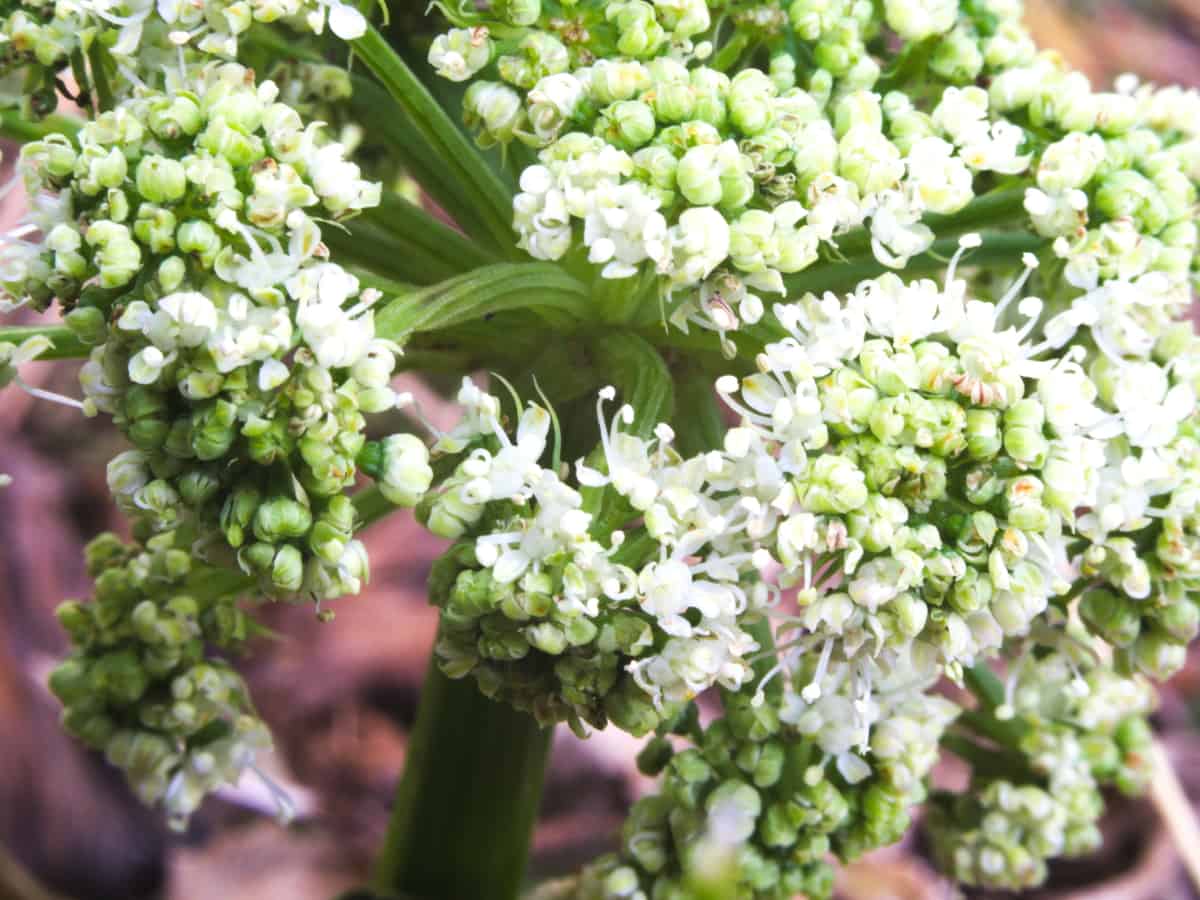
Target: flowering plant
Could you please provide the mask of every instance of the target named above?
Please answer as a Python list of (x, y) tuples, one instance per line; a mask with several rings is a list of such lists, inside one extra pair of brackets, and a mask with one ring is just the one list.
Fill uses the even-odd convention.
[[(229, 658), (255, 633), (251, 599), (323, 602), (359, 592), (369, 573), (359, 528), (401, 506), (451, 544), (429, 577), (442, 625), (377, 887), (432, 897), (516, 896), (551, 724), (583, 733), (611, 725), (648, 739), (638, 764), (661, 784), (632, 808), (618, 851), (537, 892), (547, 898), (829, 897), (833, 863), (899, 839), (920, 804), (937, 860), (960, 883), (1017, 889), (1039, 884), (1050, 860), (1095, 848), (1105, 787), (1137, 792), (1148, 778), (1152, 683), (1177, 671), (1200, 624), (1200, 343), (1185, 319), (1197, 270), (1200, 95), (1125, 79), (1103, 92), (1029, 39), (1017, 0), (716, 0), (507, 0), (437, 3), (446, 31), (339, 0), (18, 0), (0, 18), (4, 76), (20, 93), (2, 112), (29, 210), (0, 246), (0, 300), (62, 313), (62, 324), (0, 328), (0, 381), (111, 418), (131, 444), (108, 465), (109, 488), (132, 525), (132, 542), (101, 534), (87, 549), (95, 596), (59, 609), (75, 650), (50, 677), (68, 730), (124, 770), (135, 790), (181, 827), (209, 791), (249, 773), (270, 738)], [(369, 416), (418, 406), (391, 384), (396, 370), (459, 374), (460, 424), (368, 438)], [(30, 359), (82, 357), (82, 401), (46, 395), (18, 375)], [(930, 770), (944, 749), (970, 767), (965, 791), (933, 785)], [(54, 113), (64, 94), (84, 115)], [(491, 371), (490, 394), (467, 373)]]

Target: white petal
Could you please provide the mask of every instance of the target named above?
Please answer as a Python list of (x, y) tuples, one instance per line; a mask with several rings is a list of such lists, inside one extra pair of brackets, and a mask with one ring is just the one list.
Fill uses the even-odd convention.
[(331, 6), (329, 17), (329, 24), (330, 28), (336, 36), (344, 40), (352, 40), (362, 37), (368, 27), (365, 17), (355, 8), (347, 4), (335, 4)]

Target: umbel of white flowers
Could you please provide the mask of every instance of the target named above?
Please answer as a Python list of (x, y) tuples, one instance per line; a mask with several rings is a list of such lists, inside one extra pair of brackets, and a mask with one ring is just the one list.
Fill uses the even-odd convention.
[[(0, 382), (112, 417), (132, 446), (109, 464), (110, 489), (135, 524), (132, 544), (104, 535), (88, 549), (95, 597), (60, 610), (74, 651), (52, 678), (69, 729), (120, 767), (181, 826), (207, 793), (248, 773), (269, 739), (236, 673), (216, 654), (240, 647), (252, 629), (236, 600), (247, 593), (320, 600), (358, 592), (369, 575), (354, 484), (361, 473), (452, 545), (430, 578), (442, 620), (437, 654), (444, 671), (549, 722), (653, 734), (638, 762), (662, 784), (633, 808), (618, 850), (546, 894), (577, 899), (829, 896), (831, 853), (843, 860), (900, 838), (913, 805), (927, 803), (934, 855), (961, 882), (1018, 890), (1043, 880), (1048, 859), (1094, 848), (1103, 787), (1137, 790), (1144, 781), (1152, 680), (1178, 670), (1200, 622), (1200, 441), (1196, 432), (1200, 345), (1184, 320), (1196, 274), (1200, 96), (1127, 78), (1101, 92), (1029, 39), (1015, 1), (797, 2), (717, 12), (698, 0), (582, 0), (565, 10), (528, 0), (448, 8), (452, 29), (432, 40), (428, 59), (439, 75), (465, 85), (463, 119), (482, 147), (524, 145), (512, 203), (513, 243), (606, 294), (623, 289), (669, 328), (715, 330), (728, 375), (702, 353), (713, 391), (736, 421), (702, 450), (681, 438), (687, 415), (666, 424), (598, 381), (595, 449), (560, 466), (555, 409), (502, 401), (466, 378), (457, 396), (463, 418), (451, 431), (366, 438), (366, 416), (412, 405), (389, 381), (403, 349), (376, 331), (373, 280), (333, 259), (321, 231), (381, 203), (382, 189), (358, 167), (356, 124), (334, 137), (297, 108), (338, 112), (351, 81), (313, 68), (277, 85), (244, 67), (257, 35), (272, 24), (352, 40), (365, 34), (366, 17), (344, 2), (109, 5), (60, 1), (27, 3), (2, 18), (3, 67), (26, 78), (31, 109), (46, 104), (62, 68), (96, 49), (111, 98), (75, 137), (54, 134), (25, 144), (18, 166), (31, 210), (0, 246), (4, 305), (61, 303), (74, 334), (91, 348), (80, 402), (51, 396), (19, 379), (18, 368), (49, 349), (42, 337), (0, 346)], [(971, 765), (966, 793), (930, 793), (927, 776), (942, 747)], [(694, 699), (719, 694), (722, 714), (702, 726)], [(947, 676), (976, 697), (962, 706), (938, 689)]]

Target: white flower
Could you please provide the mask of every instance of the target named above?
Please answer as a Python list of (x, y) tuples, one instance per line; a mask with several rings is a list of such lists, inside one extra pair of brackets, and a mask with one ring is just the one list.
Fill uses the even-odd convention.
[(660, 268), (666, 264), (668, 257), (666, 220), (658, 211), (659, 201), (639, 182), (629, 182), (622, 184), (602, 184), (593, 191), (593, 204), (584, 221), (584, 243), (589, 249), (589, 262), (603, 264), (602, 277), (612, 279), (626, 278), (635, 275), (639, 264), (649, 258)]
[(1047, 192), (1057, 194), (1084, 187), (1093, 177), (1098, 167), (1105, 160), (1106, 148), (1104, 140), (1099, 135), (1074, 132), (1047, 147), (1038, 165), (1037, 178), (1038, 187)]
[(128, 372), (131, 382), (144, 385), (155, 383), (164, 368), (174, 361), (176, 353), (165, 354), (155, 346), (151, 345), (141, 349), (129, 359)]
[(981, 127), (966, 134), (961, 142), (960, 155), (967, 165), (976, 170), (996, 172), (1002, 174), (1019, 174), (1027, 169), (1032, 158), (1032, 154), (1020, 154), (1019, 149), (1026, 137), (1022, 127), (1006, 121), (996, 121), (990, 127)]
[(433, 478), (433, 471), (429, 464), (429, 452), (422, 440), (411, 434), (390, 435), (382, 441), (382, 461), (378, 482), (380, 490), (384, 497), (394, 504), (407, 507), (414, 506), (429, 488)]
[(471, 28), (457, 28), (436, 37), (431, 44), (428, 54), (428, 61), (440, 77), (456, 82), (467, 81), (488, 64), (491, 56), (491, 44), (487, 28), (479, 26)]
[(870, 230), (874, 255), (882, 263), (892, 268), (903, 268), (913, 256), (921, 254), (931, 246), (934, 238), (933, 230), (921, 222), (923, 210), (920, 203), (914, 203), (900, 191), (888, 190), (876, 195), (873, 199)]
[(960, 146), (968, 143), (988, 128), (987, 115), (989, 98), (987, 92), (977, 87), (972, 86), (967, 88), (948, 87), (943, 93), (941, 99), (932, 114), (933, 124), (956, 144)]
[(915, 191), (923, 208), (935, 213), (948, 214), (961, 210), (973, 197), (973, 178), (965, 163), (954, 155), (954, 147), (942, 139), (930, 136), (919, 140), (913, 145), (905, 159), (908, 182)]
[(938, 34), (942, 34), (950, 30), (957, 20), (959, 8), (958, 0), (885, 0), (885, 12), (887, 23), (903, 38), (910, 41), (919, 41)]
[(544, 145), (557, 138), (567, 121), (574, 116), (587, 95), (587, 87), (576, 74), (564, 72), (544, 77), (537, 82), (527, 95), (528, 116), (535, 135), (539, 143)]
[(728, 256), (730, 244), (730, 231), (728, 223), (722, 214), (713, 207), (694, 207), (686, 210), (681, 214), (676, 225), (670, 229), (671, 262), (667, 273), (672, 285), (697, 285), (710, 275)]
[(1123, 420), (1123, 433), (1134, 447), (1161, 447), (1174, 439), (1179, 425), (1191, 415), (1197, 403), (1192, 387), (1185, 384), (1170, 385), (1167, 371), (1151, 362), (1139, 362), (1122, 366), (1116, 376), (1113, 401)]
[[(634, 420), (634, 410), (628, 403), (619, 409), (609, 425), (605, 423), (603, 407), (605, 402), (615, 398), (615, 389), (608, 385), (599, 392), (597, 403), (597, 417), (607, 473), (603, 473), (590, 467), (581, 459), (576, 462), (576, 474), (580, 484), (593, 488), (611, 484), (617, 492), (628, 499), (635, 509), (646, 510), (658, 495), (659, 486), (653, 476), (654, 468), (650, 445), (639, 437), (619, 430), (621, 424), (630, 425)], [(666, 443), (670, 438), (669, 429), (664, 431), (665, 426), (659, 426), (656, 432), (661, 442)]]
[(531, 165), (522, 172), (519, 183), (521, 190), (513, 199), (514, 217), (513, 226), (519, 236), (518, 245), (536, 259), (553, 260), (561, 258), (570, 248), (572, 232), (565, 194), (555, 186), (554, 174), (545, 165)]
[(116, 497), (130, 498), (152, 479), (146, 456), (141, 451), (134, 449), (122, 452), (109, 461), (107, 468), (107, 482), (110, 492)]
[(638, 574), (638, 588), (642, 608), (656, 619), (659, 625), (667, 634), (686, 637), (692, 634), (692, 627), (683, 615), (690, 607), (689, 594), (692, 584), (691, 571), (687, 565), (679, 560), (670, 559), (659, 563), (650, 563)]

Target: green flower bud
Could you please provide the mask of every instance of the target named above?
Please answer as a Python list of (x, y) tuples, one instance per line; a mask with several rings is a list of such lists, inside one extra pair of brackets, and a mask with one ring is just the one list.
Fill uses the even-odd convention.
[(274, 497), (261, 504), (254, 513), (253, 526), (255, 536), (261, 541), (273, 543), (289, 539), (304, 537), (312, 526), (312, 515), (308, 508), (299, 502), (285, 497)]
[(1156, 624), (1173, 639), (1184, 644), (1189, 643), (1200, 630), (1200, 608), (1187, 596), (1156, 611), (1154, 617)]
[(662, 737), (657, 736), (648, 741), (637, 756), (637, 765), (640, 772), (648, 776), (656, 776), (664, 770), (674, 755), (674, 751), (669, 741)]
[(220, 518), (220, 525), (230, 546), (238, 549), (244, 542), (247, 530), (261, 501), (261, 495), (256, 489), (240, 487), (232, 492), (225, 501)]
[(535, 649), (552, 656), (557, 656), (563, 653), (567, 646), (567, 640), (562, 630), (550, 623), (540, 623), (526, 627), (523, 633), (528, 641)]
[(491, 7), (493, 13), (506, 23), (513, 26), (526, 27), (534, 25), (539, 19), (541, 12), (541, 0), (493, 0)]
[(212, 268), (223, 245), (213, 226), (207, 222), (200, 220), (189, 220), (179, 226), (176, 236), (178, 250), (182, 253), (195, 255), (206, 269)]
[(194, 413), (192, 417), (192, 448), (198, 458), (207, 461), (220, 459), (229, 452), (237, 436), (237, 406), (225, 400), (219, 400)]
[(966, 432), (968, 453), (973, 459), (986, 460), (994, 458), (1003, 446), (1000, 431), (1000, 414), (994, 410), (971, 409), (966, 411)]
[(175, 94), (174, 96), (156, 98), (152, 101), (147, 123), (153, 133), (157, 136), (166, 140), (175, 140), (182, 136), (196, 134), (203, 123), (203, 117), (196, 101), (190, 96), (183, 94)]
[(83, 658), (71, 657), (58, 665), (51, 673), (48, 680), (49, 688), (61, 702), (67, 706), (83, 701), (91, 695), (92, 688), (89, 673), (90, 666)]
[(94, 307), (77, 307), (65, 315), (65, 323), (78, 338), (85, 344), (94, 345), (101, 343), (105, 340), (107, 333), (107, 321), (102, 311)]
[(107, 715), (90, 708), (68, 706), (64, 711), (62, 722), (64, 728), (67, 732), (94, 749), (104, 749), (109, 743), (116, 730), (116, 723)]
[(621, 55), (641, 59), (655, 56), (666, 40), (666, 33), (656, 18), (654, 7), (643, 0), (620, 0), (604, 4), (606, 21), (615, 25), (618, 34), (617, 49)]
[(139, 161), (136, 171), (135, 178), (138, 191), (146, 200), (156, 204), (172, 203), (182, 199), (187, 191), (187, 177), (183, 166), (179, 161), (152, 154), (144, 157)]
[(1105, 178), (1095, 195), (1095, 203), (1100, 212), (1112, 220), (1130, 217), (1138, 225), (1140, 230), (1154, 234), (1167, 223), (1169, 214), (1166, 203), (1154, 184), (1144, 176), (1131, 170), (1122, 170), (1114, 173)]
[(1181, 669), (1186, 660), (1186, 644), (1178, 642), (1164, 632), (1152, 631), (1142, 631), (1132, 646), (1132, 658), (1139, 671), (1156, 680), (1164, 681)]
[(1122, 595), (1103, 589), (1094, 589), (1086, 593), (1080, 601), (1079, 610), (1081, 617), (1090, 630), (1115, 647), (1125, 647), (1131, 645), (1138, 637), (1141, 625), (1140, 615), (1134, 603)]
[(939, 41), (930, 59), (930, 69), (942, 78), (953, 84), (965, 85), (974, 83), (984, 66), (984, 57), (980, 47), (978, 36), (966, 28), (960, 26), (953, 30)]
[(654, 113), (647, 104), (637, 101), (619, 101), (603, 110), (595, 125), (595, 134), (603, 138), (609, 143), (628, 151), (634, 150), (649, 142), (655, 136), (656, 126)]
[(137, 218), (133, 226), (133, 233), (143, 245), (147, 246), (154, 254), (170, 253), (175, 247), (176, 218), (169, 210), (146, 203), (139, 207)]
[(650, 698), (643, 693), (629, 678), (622, 680), (617, 688), (606, 695), (603, 702), (605, 715), (619, 728), (636, 737), (641, 737), (653, 730), (659, 723), (660, 715)]
[(289, 544), (279, 548), (272, 561), (270, 572), (271, 585), (277, 590), (286, 593), (294, 593), (299, 591), (303, 582), (304, 570), (304, 559), (299, 549)]
[(109, 221), (99, 221), (90, 226), (86, 235), (87, 244), (95, 249), (94, 263), (99, 271), (99, 284), (105, 288), (117, 288), (129, 283), (141, 268), (141, 252), (138, 246), (131, 238), (128, 227)]
[(504, 56), (499, 59), (497, 65), (500, 76), (504, 81), (526, 90), (535, 86), (541, 79), (567, 71), (571, 62), (567, 49), (560, 41), (548, 32), (532, 31), (519, 43), (518, 54)]
[(140, 664), (134, 651), (130, 650), (121, 650), (107, 653), (99, 657), (91, 667), (90, 676), (95, 689), (118, 705), (132, 705), (142, 697), (149, 685), (149, 679)]
[(776, 93), (775, 85), (766, 74), (757, 69), (750, 68), (740, 72), (732, 78), (728, 98), (728, 109), (731, 122), (743, 135), (752, 136), (761, 133), (771, 125), (773, 118), (773, 106), (772, 101)]
[(467, 127), (478, 130), (477, 143), (483, 148), (511, 142), (521, 122), (523, 111), (520, 95), (508, 85), (485, 81), (476, 81), (468, 88), (463, 100), (463, 120)]

